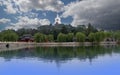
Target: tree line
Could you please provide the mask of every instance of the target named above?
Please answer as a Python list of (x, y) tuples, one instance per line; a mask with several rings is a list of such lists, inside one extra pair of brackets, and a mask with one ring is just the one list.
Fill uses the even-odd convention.
[(35, 42), (74, 42), (72, 41), (81, 42), (98, 42), (98, 43), (102, 41), (107, 38), (113, 38), (117, 41), (120, 42), (120, 31), (112, 31), (108, 32), (102, 31), (104, 30), (99, 31), (96, 29), (90, 24), (88, 24), (88, 27), (83, 26), (85, 25), (80, 25), (76, 27), (72, 27), (71, 25), (65, 25), (61, 24), (61, 25), (54, 26), (50, 25), (42, 26), (38, 27), (38, 29), (20, 29), (16, 31), (12, 30), (5, 30), (0, 32), (0, 41), (18, 41), (19, 37), (24, 35), (25, 34), (31, 34), (33, 37)]

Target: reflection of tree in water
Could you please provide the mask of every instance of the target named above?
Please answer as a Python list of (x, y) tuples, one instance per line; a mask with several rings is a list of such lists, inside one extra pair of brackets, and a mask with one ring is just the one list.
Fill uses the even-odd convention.
[(111, 55), (113, 53), (120, 53), (120, 47), (118, 46), (112, 47), (114, 46), (109, 47), (111, 46), (107, 47), (96, 46), (92, 46), (90, 47), (42, 47), (30, 48), (30, 49), (28, 48), (20, 50), (8, 51), (6, 51), (0, 52), (0, 57), (5, 57), (3, 58), (9, 61), (13, 58), (22, 59), (26, 58), (24, 57), (32, 58), (36, 57), (41, 60), (41, 59), (48, 62), (49, 60), (49, 62), (53, 62), (53, 61), (57, 63), (59, 66), (59, 63), (66, 62), (69, 60), (73, 60), (71, 59), (76, 58), (80, 60), (84, 60), (89, 59), (91, 63), (93, 58), (94, 59), (100, 56), (103, 56), (107, 54)]

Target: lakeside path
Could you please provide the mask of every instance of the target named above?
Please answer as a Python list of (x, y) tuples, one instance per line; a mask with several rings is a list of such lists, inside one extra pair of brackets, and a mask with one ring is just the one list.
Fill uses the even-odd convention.
[[(76, 47), (76, 46), (93, 46), (93, 44), (91, 42), (84, 42), (84, 43), (80, 43), (80, 42), (44, 42), (44, 43), (35, 43), (35, 42), (0, 42), (0, 51), (17, 50), (17, 49), (23, 49), (23, 48), (31, 48), (31, 47), (36, 47), (36, 46), (45, 47), (47, 46), (47, 47), (57, 47), (57, 46), (63, 46), (63, 47)], [(117, 45), (117, 43), (116, 42), (101, 42), (100, 45), (106, 46), (106, 45)], [(7, 44), (9, 44), (9, 47), (6, 47)], [(95, 44), (94, 45), (95, 45)]]

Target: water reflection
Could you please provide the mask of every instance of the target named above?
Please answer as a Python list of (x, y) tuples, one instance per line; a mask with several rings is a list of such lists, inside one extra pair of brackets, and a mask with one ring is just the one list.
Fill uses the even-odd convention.
[(27, 57), (28, 58), (38, 58), (36, 59), (45, 61), (49, 62), (48, 61), (50, 62), (55, 61), (58, 65), (61, 62), (63, 62), (74, 59), (75, 58), (77, 58), (79, 60), (84, 60), (89, 59), (89, 62), (92, 62), (93, 59), (97, 59), (99, 57), (97, 56), (112, 55), (112, 53), (120, 53), (120, 46), (105, 46), (107, 47), (99, 46), (91, 46), (89, 47), (40, 47), (30, 48), (20, 49), (22, 50), (6, 51), (0, 52), (0, 57), (2, 57), (7, 61), (12, 61), (10, 60), (14, 58), (19, 59), (23, 59)]
[[(19, 50), (10, 51), (6, 51), (0, 52), (0, 74), (3, 75), (120, 75), (120, 70), (119, 72), (120, 67), (119, 62), (120, 64), (120, 46), (108, 46), (104, 47), (100, 46), (93, 46), (91, 47), (43, 47), (27, 48)], [(92, 66), (91, 64), (92, 62)]]

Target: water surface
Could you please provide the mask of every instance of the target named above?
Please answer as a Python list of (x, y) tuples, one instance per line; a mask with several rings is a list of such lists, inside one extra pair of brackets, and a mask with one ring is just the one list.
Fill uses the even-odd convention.
[(112, 46), (104, 47), (96, 46), (92, 46), (90, 47), (43, 47), (27, 48), (19, 50), (10, 51), (6, 51), (0, 52), (0, 75), (120, 75), (120, 46)]

